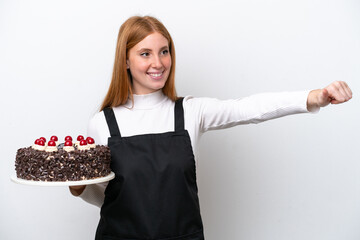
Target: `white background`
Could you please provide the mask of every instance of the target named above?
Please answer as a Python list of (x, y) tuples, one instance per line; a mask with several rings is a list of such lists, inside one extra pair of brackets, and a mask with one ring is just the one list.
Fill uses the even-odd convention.
[(313, 0), (291, 1), (283, 0), (185, 1), (20, 1), (0, 0), (0, 101), (1, 105), (0, 144), (1, 156), (0, 239), (8, 240), (19, 239), (53, 240), (62, 239), (93, 239), (99, 216), (99, 209), (71, 196), (66, 187), (37, 187), (20, 185), (10, 182), (10, 175), (14, 174), (15, 153), (18, 148), (31, 145), (36, 138), (56, 134), (62, 139), (67, 135), (86, 134), (87, 121), (97, 110), (107, 90), (111, 78), (117, 34), (120, 26), (129, 16), (149, 14), (160, 19), (171, 33), (175, 43), (177, 58), (176, 85), (179, 96), (188, 95), (214, 97), (221, 99), (238, 98), (261, 92), (314, 89), (323, 87), (336, 80), (347, 81), (354, 93), (353, 99), (348, 103), (323, 109), (317, 114), (304, 114), (286, 117), (257, 125), (247, 125), (205, 134), (200, 145), (198, 179), (201, 207), (207, 240), (231, 240), (235, 239), (258, 240), (360, 240), (360, 172), (359, 135), (360, 105), (357, 93), (360, 89), (360, 2), (356, 0)]

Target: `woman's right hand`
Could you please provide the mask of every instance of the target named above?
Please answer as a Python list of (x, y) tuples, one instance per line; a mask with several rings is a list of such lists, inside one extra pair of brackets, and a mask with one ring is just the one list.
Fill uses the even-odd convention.
[(310, 92), (308, 96), (307, 103), (307, 107), (309, 111), (320, 108), (320, 107), (324, 107), (331, 103), (332, 104), (340, 104), (349, 101), (352, 97), (352, 92), (346, 82), (340, 81), (335, 81), (328, 86), (322, 89), (317, 89)]
[(77, 186), (69, 186), (69, 189), (72, 195), (77, 196), (81, 195), (81, 194), (84, 190), (86, 186), (87, 185), (81, 185)]

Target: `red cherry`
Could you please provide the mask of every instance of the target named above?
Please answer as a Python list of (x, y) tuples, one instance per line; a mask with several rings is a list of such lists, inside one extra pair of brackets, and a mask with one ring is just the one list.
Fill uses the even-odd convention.
[(94, 144), (95, 142), (93, 138), (89, 137), (88, 136), (86, 140), (88, 144)]
[(39, 139), (39, 141), (38, 145), (45, 146), (45, 141), (41, 139)]
[(82, 135), (80, 135), (77, 137), (77, 141), (81, 141), (85, 139), (84, 138)]
[(65, 141), (72, 141), (72, 137), (70, 136), (66, 136), (65, 139)]
[(52, 141), (52, 140), (48, 142), (48, 146), (56, 146), (56, 145), (55, 141)]
[(58, 137), (54, 135), (55, 136), (52, 136), (50, 140), (52, 141), (56, 141), (54, 142), (58, 141)]
[(81, 146), (87, 145), (87, 142), (85, 140), (81, 140), (80, 143)]
[(39, 139), (44, 140), (42, 141), (46, 142), (46, 138), (44, 137), (40, 137)]
[(36, 139), (35, 142), (36, 145), (40, 145), (39, 144), (40, 139)]
[(66, 141), (64, 145), (65, 146), (73, 146), (72, 141)]

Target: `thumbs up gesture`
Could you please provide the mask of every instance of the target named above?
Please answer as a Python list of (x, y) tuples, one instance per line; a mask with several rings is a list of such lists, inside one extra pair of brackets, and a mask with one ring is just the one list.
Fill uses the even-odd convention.
[(338, 104), (343, 103), (349, 101), (352, 97), (352, 92), (348, 85), (347, 86), (346, 82), (340, 81), (335, 81), (326, 87), (322, 89), (313, 90), (309, 93), (307, 101), (307, 109), (310, 111), (316, 111), (314, 110), (321, 108), (319, 107), (324, 107), (331, 103), (332, 104)]

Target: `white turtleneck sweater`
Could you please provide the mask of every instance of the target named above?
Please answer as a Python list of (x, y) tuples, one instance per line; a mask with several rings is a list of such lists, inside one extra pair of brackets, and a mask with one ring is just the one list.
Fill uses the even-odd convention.
[[(198, 142), (202, 134), (209, 130), (223, 129), (242, 124), (257, 123), (291, 114), (304, 113), (308, 112), (307, 107), (307, 98), (310, 91), (303, 91), (299, 92), (265, 93), (239, 99), (221, 100), (210, 98), (197, 98), (190, 96), (185, 97), (183, 103), (185, 128), (189, 133), (196, 161), (199, 155), (197, 150)], [(159, 90), (153, 93), (142, 95), (134, 95), (134, 105), (131, 109), (132, 104), (131, 99), (124, 105), (113, 108), (122, 137), (152, 133), (162, 133), (170, 131), (174, 131), (174, 103)], [(107, 141), (110, 136), (109, 130), (103, 112), (98, 112), (91, 119), (88, 126), (88, 135), (95, 139), (96, 144), (107, 145)], [(104, 200), (104, 193), (107, 183), (100, 184), (88, 185), (80, 196), (84, 200), (92, 204), (100, 207)]]

